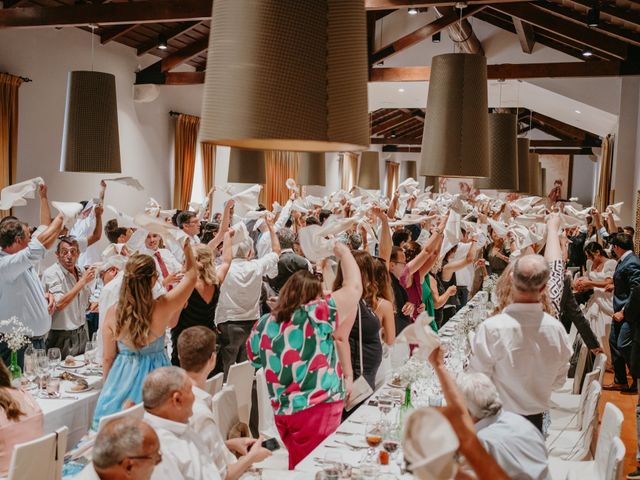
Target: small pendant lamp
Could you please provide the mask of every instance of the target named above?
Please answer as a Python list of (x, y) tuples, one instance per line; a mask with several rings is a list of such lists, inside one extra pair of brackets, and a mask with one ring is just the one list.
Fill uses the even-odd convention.
[(529, 150), (530, 142), (529, 138), (521, 137), (517, 138), (518, 158), (518, 192), (525, 194), (531, 193), (529, 190), (530, 185), (529, 178)]
[(539, 195), (540, 187), (540, 171), (539, 155), (535, 153), (529, 153), (529, 191), (531, 195)]
[(420, 174), (426, 176), (462, 177), (469, 178), (488, 177), (490, 173), (488, 127), (487, 70), (485, 56), (477, 54), (456, 53), (434, 56), (432, 62), (422, 146), (422, 156)]
[(509, 113), (490, 113), (488, 117), (490, 172), (490, 176), (478, 180), (475, 184), (478, 188), (505, 191), (518, 191), (517, 127), (517, 115)]
[(326, 186), (325, 161), (325, 156), (324, 152), (311, 153), (307, 152), (301, 152), (299, 155), (298, 184), (301, 185)]
[(546, 175), (547, 169), (545, 168), (541, 168), (541, 195), (539, 196), (545, 197), (547, 194), (546, 179)]
[(357, 186), (364, 189), (371, 190), (380, 190), (379, 154), (377, 151), (366, 151), (361, 153)]
[(408, 178), (412, 178), (417, 181), (417, 161), (405, 161), (401, 163), (401, 170), (400, 181), (404, 181)]
[(213, 4), (212, 20), (202, 108), (201, 142), (253, 149), (326, 152), (365, 150), (369, 144), (367, 95), (368, 65), (366, 30), (366, 15), (363, 0), (216, 0)]
[(69, 172), (121, 173), (121, 164), (115, 75), (93, 71), (71, 71), (68, 76), (60, 171)]
[(235, 148), (231, 148), (229, 160), (228, 181), (230, 183), (266, 184), (265, 156), (263, 151), (255, 150), (247, 150)]

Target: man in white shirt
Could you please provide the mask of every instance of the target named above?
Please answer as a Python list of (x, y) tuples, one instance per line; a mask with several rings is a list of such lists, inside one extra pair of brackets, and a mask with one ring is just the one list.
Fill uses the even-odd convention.
[(128, 418), (119, 418), (109, 422), (100, 431), (96, 437), (92, 452), (92, 462), (85, 467), (78, 475), (74, 476), (74, 480), (120, 480), (124, 479), (143, 480), (149, 480), (155, 468), (162, 460), (159, 439), (156, 433), (147, 423), (140, 419)]
[(224, 371), (225, 380), (230, 366), (237, 362), (241, 362), (247, 360), (246, 347), (246, 341), (254, 324), (258, 319), (260, 315), (259, 303), (262, 290), (262, 280), (264, 276), (271, 278), (277, 275), (277, 268), (280, 251), (280, 244), (270, 219), (265, 218), (271, 241), (271, 252), (259, 259), (253, 259), (253, 243), (250, 239), (246, 239), (233, 246), (233, 259), (225, 279), (220, 288), (220, 295), (215, 317), (216, 324), (221, 333), (220, 363), (217, 370)]
[(159, 248), (161, 238), (160, 235), (153, 233), (148, 233), (145, 240), (144, 248), (139, 252), (152, 256), (156, 264), (156, 269), (163, 287), (169, 288), (181, 279), (182, 265), (168, 249), (164, 248)]
[(163, 460), (155, 469), (152, 478), (156, 480), (222, 480), (209, 451), (201, 438), (189, 425), (189, 420), (193, 413), (194, 396), (191, 381), (183, 369), (177, 367), (161, 367), (148, 374), (143, 384), (142, 394), (145, 411), (144, 419), (156, 432), (160, 440), (160, 448)]
[(473, 342), (469, 370), (486, 374), (496, 386), (505, 410), (522, 415), (542, 431), (542, 412), (549, 409), (549, 399), (553, 389), (562, 385), (566, 379), (572, 348), (564, 327), (557, 319), (543, 312), (540, 296), (546, 287), (550, 269), (543, 257), (538, 255), (525, 255), (516, 260), (512, 276), (512, 298), (514, 303), (505, 308), (503, 312), (484, 321), (478, 329)]
[[(271, 245), (271, 239), (268, 233), (268, 227), (264, 222), (259, 226), (260, 234), (256, 242), (256, 258), (262, 258), (268, 253), (272, 252)], [(292, 198), (290, 198), (280, 212), (273, 226), (273, 230), (277, 233), (280, 229), (284, 228), (291, 215), (294, 195), (292, 193)]]
[(43, 282), (46, 290), (54, 296), (56, 304), (52, 319), (51, 329), (46, 342), (47, 348), (60, 348), (63, 359), (68, 356), (75, 356), (83, 353), (88, 339), (88, 332), (86, 322), (86, 312), (88, 308), (91, 291), (90, 285), (95, 277), (95, 268), (84, 269), (76, 264), (80, 253), (78, 242), (74, 237), (63, 237), (59, 240), (56, 251), (57, 262), (45, 270), (43, 277)]
[[(473, 262), (455, 271), (457, 288), (456, 293), (459, 302), (460, 308), (464, 307), (468, 301), (469, 293), (473, 284), (474, 275), (475, 271), (474, 262)], [(452, 259), (454, 261), (464, 259), (467, 255), (472, 245), (468, 232), (464, 229), (462, 229), (462, 238)]]
[(548, 467), (548, 455), (543, 435), (531, 423), (521, 416), (510, 412), (503, 411), (501, 402), (497, 390), (488, 377), (480, 373), (460, 374), (456, 380), (475, 425), (478, 437), (485, 448), (505, 471), (509, 478), (527, 480), (546, 480), (551, 478)]
[[(203, 326), (194, 326), (183, 331), (178, 338), (178, 346), (180, 365), (186, 372), (193, 384), (193, 391), (195, 398), (193, 409), (193, 414), (189, 421), (190, 426), (198, 433), (208, 448), (221, 477), (226, 480), (236, 480), (255, 463), (263, 460), (271, 455), (270, 451), (260, 445), (262, 439), (244, 438), (229, 439), (225, 441), (214, 419), (212, 408), (212, 396), (205, 390), (207, 378), (216, 365), (216, 335), (212, 330)], [(242, 456), (237, 460), (232, 451)]]

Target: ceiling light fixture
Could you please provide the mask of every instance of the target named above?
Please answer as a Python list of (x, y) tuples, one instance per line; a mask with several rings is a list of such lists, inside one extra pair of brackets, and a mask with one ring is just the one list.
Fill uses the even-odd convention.
[(402, 93), (406, 90), (404, 88), (400, 88), (399, 87), (398, 92)]
[(167, 39), (165, 35), (163, 34), (159, 34), (158, 37), (158, 41), (157, 48), (161, 50), (167, 50), (168, 46)]
[(582, 52), (582, 56), (586, 58), (589, 58), (593, 56), (593, 51), (589, 49), (587, 49)]
[(417, 8), (413, 7), (411, 8), (409, 8), (407, 12), (410, 15), (417, 15), (419, 12)]
[(440, 43), (441, 39), (441, 32), (436, 32), (436, 33), (432, 35), (432, 42), (435, 43)]
[(596, 5), (595, 7), (588, 10), (587, 15), (587, 25), (590, 27), (598, 27), (600, 24), (600, 11), (599, 9)]
[(575, 113), (580, 114), (581, 114), (581, 111), (576, 109), (575, 112)]

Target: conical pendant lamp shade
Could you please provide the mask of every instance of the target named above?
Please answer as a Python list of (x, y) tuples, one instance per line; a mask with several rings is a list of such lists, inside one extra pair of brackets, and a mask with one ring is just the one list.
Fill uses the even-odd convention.
[(60, 171), (69, 172), (121, 173), (121, 164), (119, 141), (118, 118), (115, 78), (112, 74), (89, 71), (74, 71), (69, 73), (68, 79)]
[(400, 181), (404, 181), (408, 178), (413, 178), (415, 181), (417, 178), (417, 161), (405, 161), (401, 163), (401, 170)]
[(247, 150), (232, 148), (230, 152), (228, 176), (228, 182), (233, 183), (239, 183), (262, 184), (266, 183), (265, 160), (265, 156), (263, 151), (255, 150)]
[(379, 158), (379, 153), (374, 151), (367, 151), (361, 153), (357, 186), (364, 189), (373, 190), (380, 190), (380, 185)]
[(517, 115), (508, 113), (490, 113), (488, 117), (489, 138), (490, 176), (486, 178), (479, 179), (476, 183), (477, 188), (507, 191), (518, 191), (518, 185), (517, 130)]
[(490, 173), (488, 135), (488, 114), (486, 58), (482, 55), (457, 53), (433, 56), (422, 145), (421, 175), (430, 176), (459, 177), (488, 177)]
[(540, 187), (540, 171), (539, 155), (534, 153), (529, 153), (529, 193), (533, 195), (539, 195)]
[(301, 152), (299, 155), (298, 184), (303, 185), (326, 186), (325, 163), (325, 154), (322, 152), (313, 153), (307, 152)]
[(431, 192), (436, 194), (439, 190), (439, 177), (433, 176), (425, 176), (425, 189), (429, 187), (430, 186), (432, 187)]
[(529, 153), (530, 139), (521, 137), (517, 139), (518, 157), (518, 192), (525, 194), (530, 193), (529, 190), (530, 185), (529, 178)]
[(203, 142), (255, 149), (301, 151), (352, 151), (365, 149), (369, 145), (367, 94), (368, 66), (366, 39), (366, 18), (363, 0), (216, 0), (213, 4), (212, 20), (202, 112), (201, 137)]
[(541, 196), (544, 197), (547, 195), (546, 178), (546, 172), (547, 172), (546, 168), (541, 168)]

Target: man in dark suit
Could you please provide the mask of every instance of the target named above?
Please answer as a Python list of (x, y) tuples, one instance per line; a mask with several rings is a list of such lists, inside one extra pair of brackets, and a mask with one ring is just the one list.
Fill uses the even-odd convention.
[(637, 392), (636, 378), (635, 373), (631, 371), (634, 381), (632, 385), (628, 386), (626, 366), (630, 366), (631, 360), (633, 318), (627, 318), (625, 310), (632, 292), (636, 287), (640, 286), (640, 260), (633, 252), (633, 240), (631, 236), (625, 233), (619, 233), (612, 236), (610, 240), (613, 255), (619, 260), (613, 278), (613, 306), (614, 312), (611, 333), (609, 341), (611, 350), (614, 373), (614, 383), (604, 387), (610, 389), (616, 389), (631, 393)]
[(292, 230), (288, 228), (283, 228), (276, 232), (282, 249), (278, 263), (278, 272), (277, 276), (269, 280), (269, 284), (277, 295), (280, 290), (291, 276), (299, 270), (310, 270), (310, 265), (307, 259), (295, 253), (293, 247), (296, 237)]

